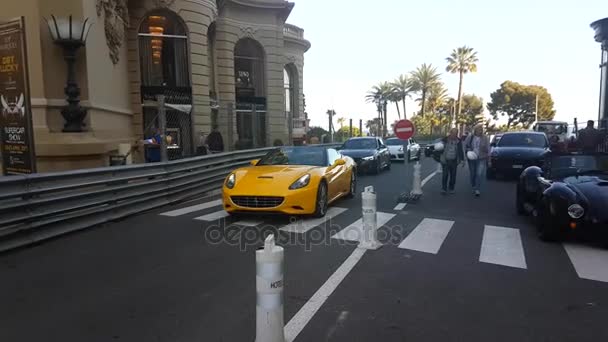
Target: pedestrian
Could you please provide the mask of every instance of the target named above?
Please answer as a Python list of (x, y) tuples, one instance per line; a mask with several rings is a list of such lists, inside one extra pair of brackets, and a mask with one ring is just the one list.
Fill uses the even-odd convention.
[(483, 180), (484, 180), (487, 166), (487, 160), (490, 150), (490, 143), (488, 138), (485, 134), (483, 124), (479, 124), (474, 127), (474, 131), (466, 138), (465, 142), (466, 158), (467, 156), (470, 175), (470, 180), (473, 192), (474, 195), (478, 197), (481, 195), (481, 188)]
[(452, 194), (454, 193), (457, 174), (457, 168), (460, 163), (464, 166), (464, 153), (462, 141), (458, 136), (458, 128), (452, 128), (447, 136), (442, 139), (443, 149), (437, 153), (440, 153), (439, 160), (442, 166), (442, 194), (444, 195), (448, 193)]
[(209, 150), (212, 154), (216, 153), (220, 153), (224, 151), (224, 147), (222, 135), (221, 134), (218, 130), (218, 127), (215, 123), (212, 127), (212, 132), (208, 135), (206, 140), (205, 145), (207, 145)]
[(588, 120), (586, 128), (582, 129), (578, 132), (578, 138), (577, 145), (583, 152), (588, 153), (592, 153), (596, 151), (599, 143), (600, 143), (600, 135), (599, 130), (595, 129), (594, 124), (595, 124), (593, 120)]

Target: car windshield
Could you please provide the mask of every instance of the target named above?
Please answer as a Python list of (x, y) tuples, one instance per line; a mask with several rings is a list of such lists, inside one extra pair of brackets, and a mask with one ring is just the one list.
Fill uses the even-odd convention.
[(344, 149), (374, 149), (377, 147), (376, 140), (374, 139), (351, 139), (353, 140), (349, 140), (344, 143)]
[(389, 146), (406, 146), (408, 145), (408, 141), (407, 140), (403, 140), (396, 138), (386, 139), (386, 145)]
[(517, 134), (507, 134), (503, 135), (499, 141), (497, 146), (502, 147), (537, 147), (541, 148), (547, 146), (547, 141), (545, 136), (540, 134), (525, 134), (519, 133)]
[(299, 147), (293, 147), (291, 148), (283, 148), (271, 151), (262, 158), (257, 164), (257, 166), (272, 165), (299, 165), (322, 166), (326, 166), (325, 148), (319, 147), (307, 147), (303, 148)]
[(550, 173), (552, 178), (561, 178), (572, 175), (594, 171), (598, 171), (598, 173), (604, 172), (608, 172), (608, 155), (558, 155), (552, 157), (549, 162)]

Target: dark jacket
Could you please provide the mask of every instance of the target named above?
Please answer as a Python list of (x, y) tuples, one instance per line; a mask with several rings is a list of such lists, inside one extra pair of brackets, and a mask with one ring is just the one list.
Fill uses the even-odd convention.
[(209, 147), (209, 150), (213, 152), (220, 152), (224, 151), (224, 146), (222, 137), (220, 132), (214, 131), (208, 135), (207, 140), (206, 142)]
[[(434, 151), (433, 156), (433, 157), (436, 161), (441, 163), (445, 163), (444, 152), (445, 154), (447, 143), (448, 145), (448, 137), (443, 137), (442, 142), (444, 145), (444, 149), (441, 151)], [(464, 161), (464, 154), (463, 143), (461, 139), (457, 138), (458, 141), (457, 146), (456, 157), (456, 161), (459, 163), (463, 161)]]

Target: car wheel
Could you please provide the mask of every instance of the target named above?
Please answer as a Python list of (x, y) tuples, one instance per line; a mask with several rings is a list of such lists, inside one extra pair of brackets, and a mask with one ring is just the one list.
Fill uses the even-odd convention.
[(555, 242), (559, 241), (563, 239), (563, 235), (559, 229), (559, 226), (555, 225), (552, 218), (548, 213), (548, 209), (542, 201), (539, 207), (535, 211), (535, 216), (536, 224), (538, 232), (538, 236), (542, 241), (549, 242)]
[(327, 211), (328, 204), (327, 193), (327, 186), (325, 182), (321, 182), (319, 185), (317, 193), (316, 202), (316, 207), (314, 215), (316, 217), (324, 217)]
[(354, 198), (356, 195), (356, 170), (353, 168), (351, 172), (350, 188), (347, 197), (350, 198)]
[(391, 162), (390, 158), (387, 162), (386, 169), (389, 170), (391, 169)]
[(380, 174), (380, 173), (382, 169), (381, 165), (381, 161), (379, 160), (377, 160), (375, 164), (375, 168), (372, 171), (373, 174)]

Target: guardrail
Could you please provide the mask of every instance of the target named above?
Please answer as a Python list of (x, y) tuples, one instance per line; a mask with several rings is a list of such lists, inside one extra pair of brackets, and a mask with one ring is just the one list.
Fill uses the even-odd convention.
[[(274, 147), (225, 153), (159, 163), (120, 166), (55, 173), (0, 177), (0, 252), (40, 241), (56, 236), (109, 222), (169, 204), (196, 197), (220, 188), (224, 179), (232, 169), (249, 164), (251, 160), (260, 158)], [(328, 148), (338, 144), (326, 144)]]

